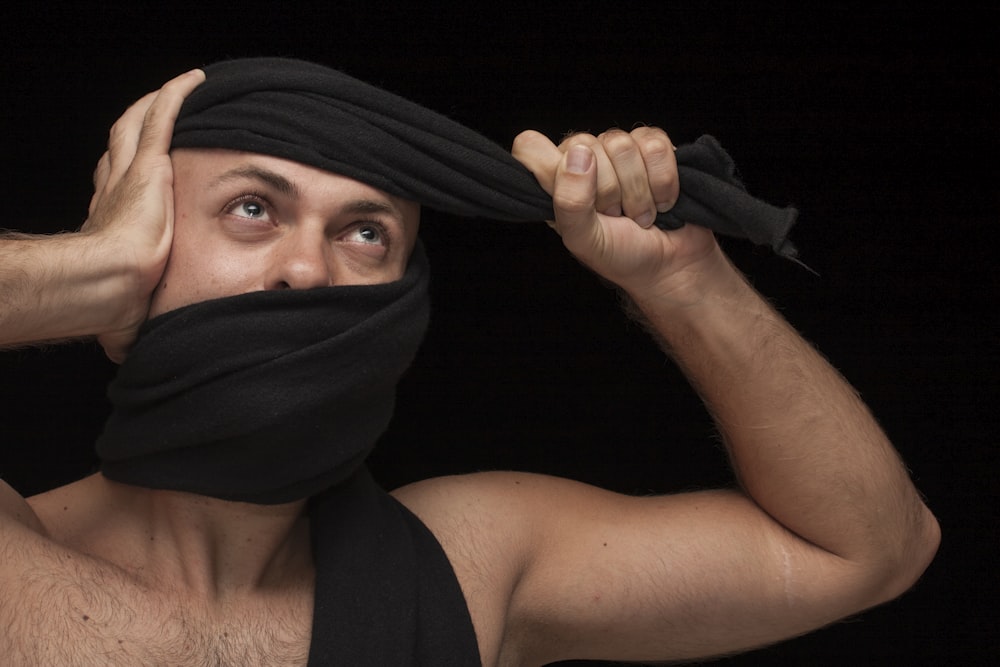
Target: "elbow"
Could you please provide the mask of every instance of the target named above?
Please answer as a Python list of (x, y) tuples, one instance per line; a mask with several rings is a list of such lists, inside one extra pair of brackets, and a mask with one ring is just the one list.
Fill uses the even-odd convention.
[(872, 569), (875, 598), (872, 604), (880, 604), (897, 598), (912, 588), (921, 577), (934, 559), (941, 541), (941, 530), (935, 516), (921, 503), (920, 510), (904, 534), (891, 549), (887, 550)]

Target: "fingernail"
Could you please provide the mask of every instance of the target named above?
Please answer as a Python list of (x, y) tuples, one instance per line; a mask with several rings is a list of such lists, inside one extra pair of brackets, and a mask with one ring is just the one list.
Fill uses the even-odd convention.
[(656, 208), (657, 212), (662, 213), (666, 213), (672, 208), (671, 204), (667, 203), (657, 203)]
[(647, 228), (651, 226), (655, 218), (653, 211), (648, 211), (635, 218), (635, 222), (642, 228)]
[(567, 171), (571, 173), (583, 174), (589, 170), (593, 162), (593, 153), (588, 147), (581, 145), (577, 145), (570, 148), (567, 154)]

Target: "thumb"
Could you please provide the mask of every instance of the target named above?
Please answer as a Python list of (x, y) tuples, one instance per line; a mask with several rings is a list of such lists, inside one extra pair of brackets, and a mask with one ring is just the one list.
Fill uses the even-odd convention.
[(555, 215), (555, 228), (562, 238), (564, 244), (573, 254), (586, 263), (589, 258), (600, 254), (600, 249), (603, 244), (601, 226), (595, 206), (597, 191), (597, 177), (596, 158), (592, 150), (586, 145), (579, 144), (570, 147), (563, 157), (556, 175), (553, 193), (553, 204)]

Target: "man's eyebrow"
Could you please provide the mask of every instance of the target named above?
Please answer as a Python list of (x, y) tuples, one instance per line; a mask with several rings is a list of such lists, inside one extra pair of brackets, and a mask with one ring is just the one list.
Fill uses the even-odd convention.
[(235, 168), (224, 173), (214, 180), (209, 187), (214, 187), (226, 182), (238, 179), (250, 179), (262, 182), (272, 187), (283, 195), (293, 198), (299, 198), (299, 191), (293, 183), (283, 176), (275, 172), (256, 166), (248, 165)]
[(402, 212), (390, 202), (386, 201), (371, 199), (356, 199), (345, 204), (341, 209), (341, 213), (352, 214), (386, 214), (394, 216), (398, 218), (402, 218)]
[[(300, 193), (296, 185), (279, 173), (254, 165), (247, 165), (232, 169), (223, 173), (211, 183), (209, 187), (214, 187), (232, 180), (249, 179), (260, 181), (272, 187), (282, 194), (295, 199), (300, 198)], [(342, 214), (384, 214), (393, 216), (401, 220), (404, 216), (402, 210), (389, 200), (360, 198), (345, 203), (340, 209)]]

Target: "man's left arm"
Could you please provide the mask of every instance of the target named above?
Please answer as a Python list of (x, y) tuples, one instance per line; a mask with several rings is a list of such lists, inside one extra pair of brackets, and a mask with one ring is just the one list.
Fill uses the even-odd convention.
[[(671, 206), (679, 189), (671, 142), (660, 130), (641, 128), (631, 133), (613, 131), (597, 137), (571, 137), (557, 148), (535, 133), (520, 136), (514, 151), (553, 195), (556, 217), (553, 225), (576, 258), (626, 291), (705, 402), (722, 433), (742, 489), (740, 493), (684, 494), (663, 501), (661, 513), (636, 506), (641, 522), (622, 518), (622, 534), (634, 546), (634, 559), (620, 562), (627, 570), (598, 618), (615, 623), (608, 611), (639, 626), (650, 622), (649, 614), (662, 614), (663, 628), (684, 627), (683, 612), (707, 622), (733, 623), (714, 646), (710, 633), (691, 627), (691, 636), (676, 639), (676, 647), (695, 637), (699, 645), (679, 652), (686, 655), (642, 656), (662, 659), (725, 652), (800, 633), (896, 597), (911, 586), (931, 561), (939, 540), (938, 525), (922, 501), (897, 453), (853, 388), (752, 289), (721, 252), (711, 232), (691, 225), (670, 233), (649, 226), (649, 213)], [(531, 568), (548, 573), (538, 579), (541, 605), (552, 604), (551, 593), (568, 584), (553, 566), (537, 560)], [(575, 551), (597, 543), (566, 535), (569, 551), (556, 546), (544, 556), (567, 565), (590, 561)], [(575, 607), (580, 625), (593, 638), (594, 626), (586, 603)], [(646, 596), (635, 593), (636, 575), (661, 589)], [(757, 619), (740, 623), (739, 616), (757, 613)], [(698, 573), (697, 553), (702, 552), (704, 572)], [(733, 552), (727, 556), (711, 555), (712, 548)], [(603, 501), (595, 500), (591, 511), (600, 514)], [(663, 525), (673, 525), (674, 535), (663, 532)], [(642, 544), (643, 530), (655, 537)], [(687, 579), (681, 586), (669, 576)], [(600, 656), (627, 660), (629, 655)]]

